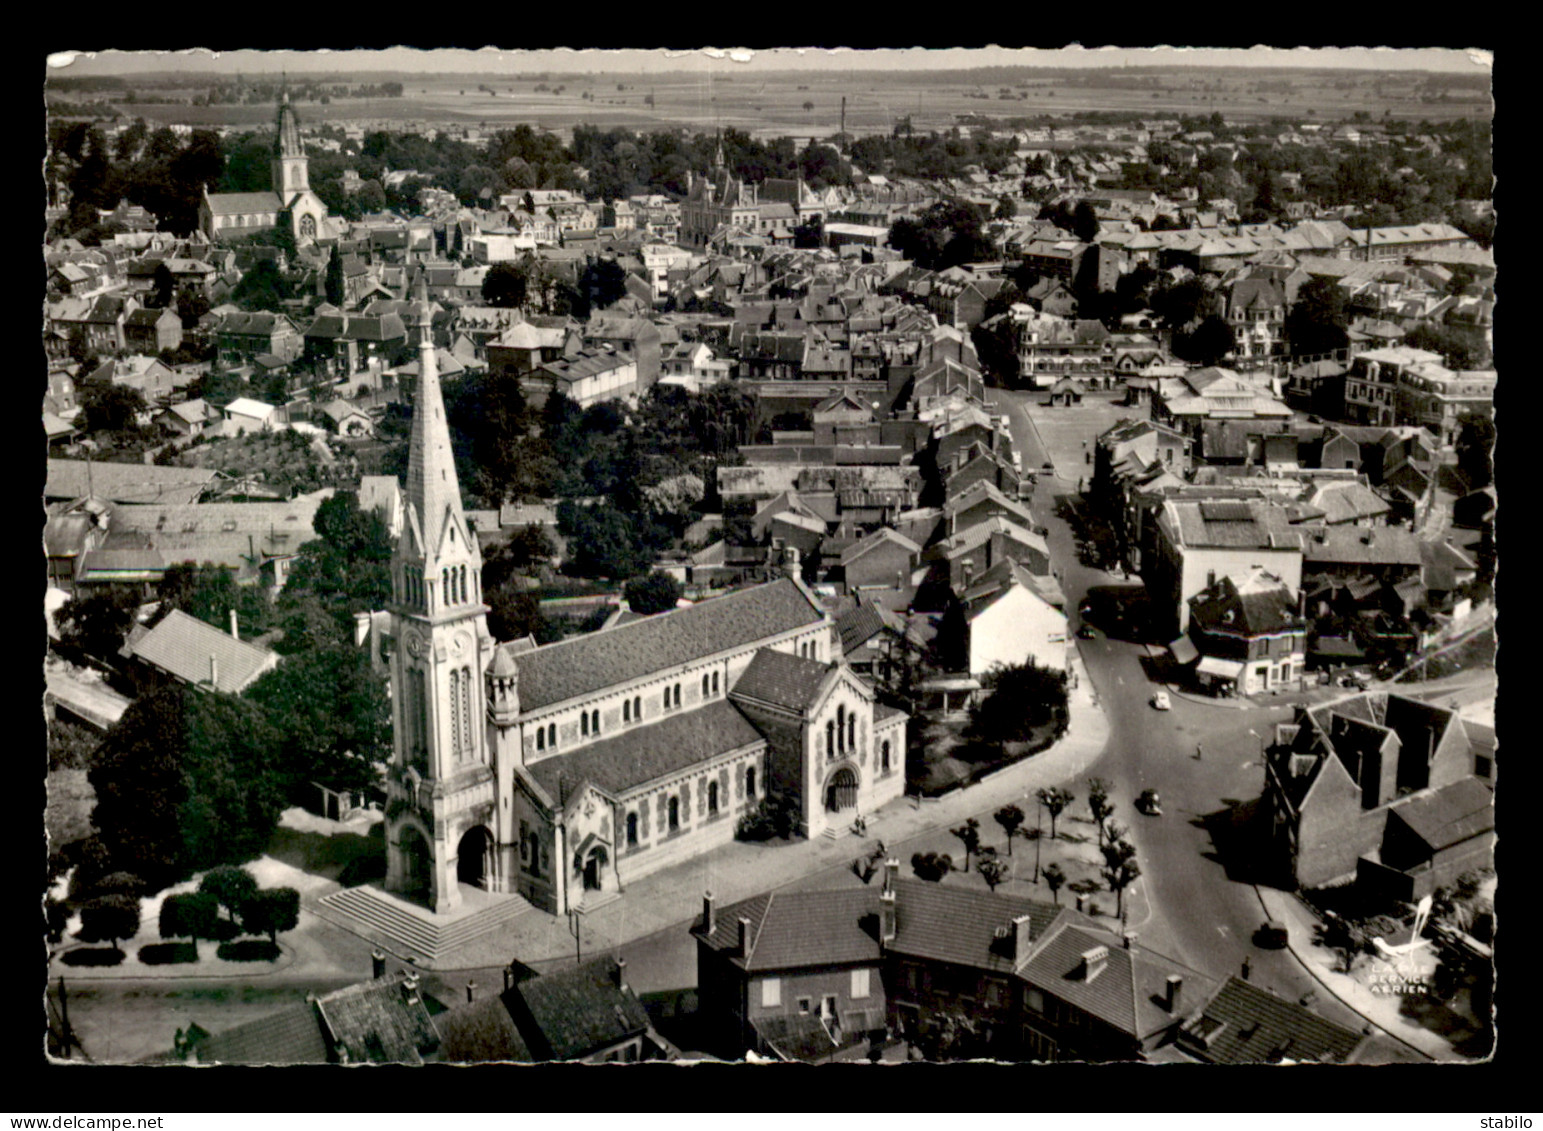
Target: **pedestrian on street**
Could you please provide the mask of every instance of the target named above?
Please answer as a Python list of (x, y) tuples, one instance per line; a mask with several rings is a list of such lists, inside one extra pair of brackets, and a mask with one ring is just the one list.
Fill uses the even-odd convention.
[(1195, 756), (1196, 760), (1202, 760), (1203, 756), (1202, 745), (1197, 742), (1195, 750)]
[(1245, 957), (1242, 962), (1242, 979), (1246, 981), (1250, 980), (1251, 970), (1251, 963), (1249, 958)]

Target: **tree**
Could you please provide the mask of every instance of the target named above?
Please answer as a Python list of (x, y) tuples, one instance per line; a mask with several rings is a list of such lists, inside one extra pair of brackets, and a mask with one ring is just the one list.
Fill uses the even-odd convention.
[(1106, 866), (1100, 871), (1111, 891), (1117, 895), (1117, 916), (1123, 917), (1123, 892), (1141, 873), (1134, 846), (1123, 840), (1117, 840), (1102, 846)]
[(646, 576), (629, 581), (624, 589), (626, 599), (633, 612), (645, 615), (650, 615), (674, 609), (683, 592), (680, 583), (669, 574), (653, 571)]
[(284, 302), (290, 295), (289, 286), (275, 261), (265, 259), (259, 261), (244, 273), (231, 296), (231, 301), (244, 308), (280, 313), (284, 311)]
[(964, 605), (956, 596), (950, 593), (936, 634), (930, 645), (930, 660), (935, 667), (944, 672), (955, 672), (966, 671), (969, 666), (969, 624)]
[(330, 252), (324, 282), (326, 302), (340, 308), (344, 305), (346, 296), (344, 273), (340, 255), (335, 244)]
[(994, 819), (1004, 830), (1006, 836), (1010, 857), (1012, 854), (1012, 845), (1018, 829), (1022, 826), (1027, 816), (1017, 804), (1010, 804), (998, 810), (994, 815)]
[(1077, 239), (1085, 243), (1093, 243), (1100, 231), (1100, 225), (1094, 209), (1089, 201), (1084, 199), (1078, 202), (1071, 215), (1071, 230)]
[(1206, 317), (1191, 334), (1179, 333), (1174, 334), (1172, 349), (1176, 356), (1201, 366), (1213, 366), (1218, 364), (1236, 349), (1232, 327), (1223, 319), (1215, 314)]
[(184, 562), (170, 565), (156, 586), (156, 595), (160, 605), (158, 616), (162, 618), (173, 610), (180, 610), (221, 630), (227, 629), (231, 612), (236, 611), (240, 631), (244, 634), (260, 634), (268, 629), (272, 614), (267, 598), (259, 587), (237, 585), (233, 569), (224, 566), (198, 565)]
[(159, 934), (163, 939), (190, 938), (196, 943), (200, 938), (215, 938), (215, 923), (218, 917), (219, 903), (214, 896), (202, 891), (167, 895), (163, 900), (159, 920)]
[(272, 944), (276, 945), (277, 932), (293, 930), (298, 924), (300, 893), (292, 886), (256, 891), (242, 907), (241, 919), (244, 930), (254, 934), (267, 933)]
[(967, 732), (970, 736), (994, 743), (1030, 741), (1040, 737), (1045, 726), (1062, 727), (1067, 716), (1067, 688), (1065, 674), (1030, 663), (995, 667), (984, 676), (983, 683), (990, 693), (973, 708)]
[(994, 892), (1008, 877), (1009, 865), (1001, 860), (995, 847), (984, 847), (979, 850), (976, 866), (976, 871), (986, 882), (990, 890)]
[(1493, 464), (1492, 455), (1496, 434), (1493, 418), (1489, 414), (1466, 411), (1459, 418), (1459, 428), (1454, 443), (1458, 467), (1467, 479), (1471, 489), (1477, 490), (1493, 483)]
[(1059, 814), (1075, 800), (1075, 795), (1064, 788), (1055, 787), (1053, 788), (1041, 788), (1038, 792), (1038, 800), (1051, 815), (1052, 825), (1051, 839), (1057, 839), (1056, 822)]
[(256, 879), (242, 867), (223, 866), (212, 869), (202, 878), (198, 892), (212, 897), (226, 910), (230, 923), (242, 924), (244, 909), (258, 891)]
[(613, 305), (627, 294), (626, 284), (627, 272), (614, 258), (602, 258), (586, 266), (579, 279), (579, 290), (587, 297), (591, 309), (604, 309)]
[(139, 415), (148, 410), (148, 405), (141, 391), (130, 387), (97, 380), (82, 383), (79, 397), (84, 427), (87, 432), (119, 432), (137, 427)]
[(1313, 278), (1301, 287), (1286, 317), (1284, 329), (1294, 355), (1300, 356), (1327, 353), (1343, 349), (1348, 345), (1347, 328), (1350, 322), (1345, 292), (1333, 279)]
[(1092, 777), (1087, 780), (1088, 796), (1088, 804), (1093, 820), (1099, 831), (1099, 845), (1101, 850), (1103, 842), (1103, 821), (1114, 811), (1114, 805), (1109, 801), (1108, 783), (1100, 777)]
[(175, 296), (175, 280), (166, 262), (162, 261), (157, 265), (152, 278), (152, 296), (148, 305), (158, 308), (165, 308), (171, 305)]
[(914, 871), (918, 878), (931, 882), (939, 882), (954, 869), (952, 858), (947, 854), (931, 853), (923, 854), (919, 852), (913, 855), (911, 862)]
[(971, 817), (961, 826), (950, 830), (952, 835), (959, 839), (965, 848), (966, 856), (963, 870), (969, 872), (971, 856), (980, 847), (980, 823), (978, 819)]
[(103, 658), (113, 658), (122, 646), (126, 635), (135, 622), (138, 599), (132, 588), (127, 586), (109, 586), (105, 592), (70, 598), (55, 615), (62, 643), (92, 656)]
[(138, 933), (140, 926), (140, 907), (138, 899), (125, 895), (106, 895), (85, 904), (81, 909), (82, 925), (78, 935), (85, 942), (110, 942), (114, 950), (121, 953), (119, 942)]
[(1055, 903), (1058, 904), (1059, 900), (1058, 893), (1061, 887), (1066, 883), (1067, 877), (1060, 865), (1055, 862), (1043, 869), (1042, 878), (1051, 891)]

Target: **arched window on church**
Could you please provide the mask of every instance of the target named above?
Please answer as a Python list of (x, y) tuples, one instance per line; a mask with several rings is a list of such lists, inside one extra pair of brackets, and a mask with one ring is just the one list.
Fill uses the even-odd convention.
[(848, 742), (847, 744), (849, 752), (855, 753), (858, 748), (856, 734), (856, 715), (854, 711), (853, 713), (848, 715)]
[(702, 677), (702, 685), (701, 690), (702, 698), (705, 699), (709, 697), (710, 680), (709, 675), (704, 673)]
[(834, 722), (827, 720), (826, 729), (826, 755), (828, 760), (834, 759), (835, 753), (835, 729)]
[(716, 696), (719, 692), (719, 673), (715, 670), (712, 674), (712, 693)]
[(626, 825), (626, 843), (628, 848), (636, 848), (638, 844), (638, 813), (632, 812), (627, 814)]
[(846, 733), (847, 727), (846, 713), (844, 705), (838, 706), (836, 726), (837, 747), (839, 752), (845, 753), (847, 749)]
[(591, 712), (591, 733), (595, 735), (600, 735), (600, 711), (597, 709)]
[(536, 749), (539, 751), (544, 751), (546, 747), (546, 727), (537, 727), (536, 738)]
[(459, 709), (460, 682), (461, 676), (460, 670), (452, 670), (449, 676), (449, 695), (448, 702), (451, 718), (451, 749), (453, 757), (457, 760), (461, 758), (462, 750), (461, 716)]
[(633, 704), (633, 716), (636, 721), (641, 721), (643, 716), (641, 696), (634, 697)]
[(302, 238), (308, 239), (312, 239), (316, 238), (317, 232), (317, 225), (314, 217), (308, 214), (302, 216), (299, 225), (299, 233)]
[(623, 709), (623, 723), (631, 722), (632, 716), (632, 705), (630, 700), (624, 700)]
[(548, 746), (552, 749), (557, 749), (557, 724), (553, 723), (548, 726)]
[(475, 742), (472, 721), (471, 689), (472, 685), (472, 675), (469, 667), (462, 667), (461, 672), (461, 680), (459, 710), (460, 711), (463, 742), (463, 760), (469, 760), (475, 755)]
[(581, 713), (581, 737), (587, 737), (589, 734), (589, 716), (587, 712)]
[(747, 768), (746, 777), (746, 795), (748, 800), (754, 800), (756, 795), (756, 768), (753, 766)]
[(889, 741), (885, 741), (882, 745), (881, 752), (881, 771), (887, 773), (890, 769), (890, 745)]

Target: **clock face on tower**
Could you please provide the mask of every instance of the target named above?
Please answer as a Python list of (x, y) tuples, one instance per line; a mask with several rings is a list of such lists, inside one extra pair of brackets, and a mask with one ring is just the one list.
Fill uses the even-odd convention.
[(415, 633), (407, 633), (405, 644), (408, 652), (414, 657), (420, 657), (424, 654), (426, 647), (425, 642), (419, 634)]

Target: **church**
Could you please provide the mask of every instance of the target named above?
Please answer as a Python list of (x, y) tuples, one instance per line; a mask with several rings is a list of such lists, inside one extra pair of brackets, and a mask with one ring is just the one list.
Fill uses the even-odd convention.
[(336, 238), (335, 223), (329, 216), (325, 204), (310, 190), (308, 182), (308, 163), (295, 115), (285, 91), (280, 96), (274, 152), (271, 163), (272, 190), (267, 192), (209, 194), (206, 184), (199, 209), (199, 227), (212, 242), (283, 226), (289, 229), (300, 246), (322, 239)]
[(371, 617), (372, 655), (387, 657), (392, 688), (394, 743), (386, 813), (387, 889), (423, 901), (438, 914), (460, 906), (462, 885), (521, 896), (538, 908), (558, 915), (733, 840), (738, 821), (772, 792), (792, 802), (803, 837), (841, 828), (904, 793), (906, 714), (877, 702), (871, 687), (844, 664), (832, 618), (796, 576), (544, 646), (492, 639), (481, 594), (481, 553), (463, 512), (432, 342), (426, 292), (421, 274), (415, 290), (420, 373), (413, 415), (403, 525), (392, 559), (393, 599), (385, 614)]

